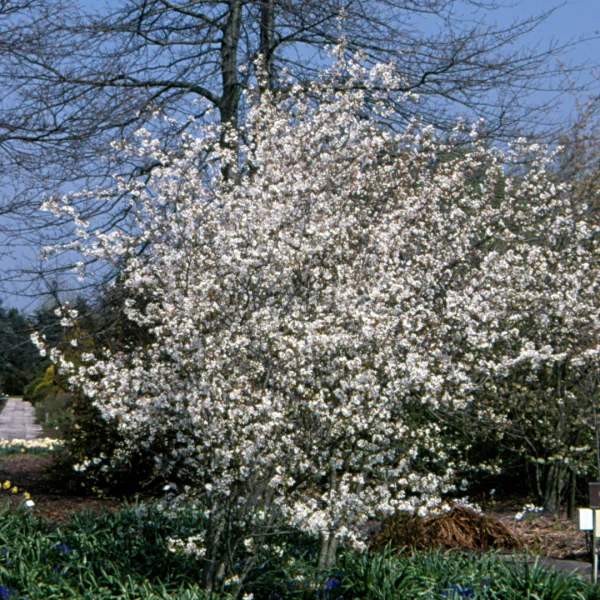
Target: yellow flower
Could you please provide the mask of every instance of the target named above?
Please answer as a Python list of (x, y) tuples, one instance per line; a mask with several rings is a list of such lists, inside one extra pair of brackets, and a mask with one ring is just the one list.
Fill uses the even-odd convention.
[(31, 494), (28, 492), (27, 491), (24, 495), (25, 500), (29, 500), (31, 498)]
[(4, 489), (9, 489), (11, 486), (11, 484), (9, 480), (6, 480), (3, 485)]
[(14, 494), (18, 493), (18, 487), (16, 486), (14, 486), (11, 491), (12, 491), (13, 495)]

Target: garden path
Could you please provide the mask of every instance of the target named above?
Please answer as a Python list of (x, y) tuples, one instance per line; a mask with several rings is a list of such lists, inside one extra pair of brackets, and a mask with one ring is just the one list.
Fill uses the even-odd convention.
[(32, 405), (28, 402), (16, 397), (11, 397), (6, 402), (6, 404), (0, 413), (0, 439), (24, 439), (29, 440), (39, 438), (42, 432), (42, 427), (35, 422), (35, 411)]
[(501, 559), (512, 562), (516, 556), (517, 561), (521, 561), (526, 560), (531, 566), (537, 561), (546, 569), (553, 569), (567, 575), (572, 574), (576, 574), (584, 579), (591, 580), (592, 574), (592, 566), (590, 563), (576, 560), (566, 560), (549, 557), (538, 557), (530, 555), (498, 555)]

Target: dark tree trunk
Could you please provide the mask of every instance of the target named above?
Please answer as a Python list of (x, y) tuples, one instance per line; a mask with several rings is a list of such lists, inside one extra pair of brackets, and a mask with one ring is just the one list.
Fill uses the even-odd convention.
[(547, 468), (543, 493), (542, 504), (544, 511), (544, 513), (553, 515), (556, 514), (558, 508), (557, 479), (557, 470), (556, 465), (552, 464)]
[[(223, 28), (223, 34), (221, 46), (221, 59), (222, 93), (219, 108), (223, 130), (221, 137), (221, 143), (224, 148), (229, 150), (236, 156), (236, 144), (231, 142), (230, 136), (233, 131), (237, 130), (240, 95), (240, 87), (238, 79), (238, 64), (237, 57), (240, 35), (242, 8), (241, 0), (230, 0), (230, 8), (227, 20)], [(225, 180), (231, 179), (235, 166), (235, 158), (230, 158), (222, 164), (222, 172)]]
[(264, 72), (265, 82), (267, 89), (273, 89), (274, 81), (274, 57), (275, 43), (274, 39), (275, 33), (275, 5), (274, 0), (262, 0), (261, 4), (260, 23), (260, 46), (259, 51), (262, 63), (262, 68)]
[(558, 512), (561, 495), (565, 487), (566, 481), (567, 471), (566, 467), (554, 463), (547, 466), (545, 470), (544, 487), (543, 485), (541, 501), (544, 513), (554, 515)]
[(567, 515), (568, 519), (575, 519), (576, 489), (576, 473), (572, 468), (569, 472), (569, 485), (567, 501)]

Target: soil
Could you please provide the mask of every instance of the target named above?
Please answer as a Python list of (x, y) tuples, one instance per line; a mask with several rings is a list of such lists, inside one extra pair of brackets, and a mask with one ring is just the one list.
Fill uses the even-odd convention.
[(95, 512), (106, 510), (114, 510), (123, 504), (123, 500), (118, 498), (106, 497), (99, 498), (91, 495), (77, 495), (73, 493), (64, 493), (64, 479), (57, 475), (52, 457), (29, 454), (12, 454), (0, 458), (0, 483), (10, 481), (12, 485), (19, 487), (19, 492), (14, 498), (8, 491), (1, 494), (15, 505), (22, 501), (22, 492), (28, 492), (35, 504), (32, 510), (37, 514), (59, 523), (67, 522), (72, 514), (91, 510)]

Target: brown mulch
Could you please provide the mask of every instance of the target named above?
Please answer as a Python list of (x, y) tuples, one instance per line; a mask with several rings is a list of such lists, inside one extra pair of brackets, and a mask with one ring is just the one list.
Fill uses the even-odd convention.
[(415, 515), (404, 515), (372, 527), (371, 536), (371, 547), (376, 548), (383, 548), (389, 545), (395, 548), (413, 547), (421, 549), (435, 547), (468, 551), (484, 551), (492, 548), (501, 551), (518, 552), (556, 559), (585, 561), (589, 560), (589, 550), (585, 533), (578, 530), (577, 525), (562, 515), (554, 517), (539, 516), (533, 519), (515, 520), (517, 509), (482, 514), (464, 505), (454, 505), (450, 511), (419, 517)]
[(585, 532), (579, 530), (576, 522), (569, 520), (565, 514), (561, 513), (555, 517), (539, 516), (531, 520), (516, 521), (514, 517), (516, 511), (496, 513), (495, 517), (512, 529), (522, 539), (524, 547), (530, 552), (542, 556), (565, 560), (589, 560), (589, 548)]
[(99, 498), (91, 495), (79, 495), (75, 493), (64, 493), (64, 480), (60, 478), (54, 467), (54, 462), (52, 457), (29, 454), (13, 454), (0, 458), (0, 483), (9, 480), (13, 486), (19, 487), (19, 494), (13, 497), (10, 493), (3, 491), (2, 496), (8, 499), (15, 505), (22, 501), (21, 492), (28, 492), (35, 503), (33, 512), (59, 523), (67, 521), (72, 514), (91, 510), (97, 512), (104, 510), (114, 510), (123, 504), (120, 499), (108, 497)]
[(449, 549), (457, 548), (472, 551), (485, 551), (492, 548), (507, 550), (519, 550), (523, 548), (523, 543), (520, 537), (504, 523), (492, 516), (482, 514), (467, 506), (456, 504), (447, 511), (433, 512), (424, 517), (413, 515), (400, 516), (384, 522), (380, 532), (373, 540), (372, 547), (383, 548), (389, 545), (396, 548), (407, 547), (422, 549), (437, 547)]

